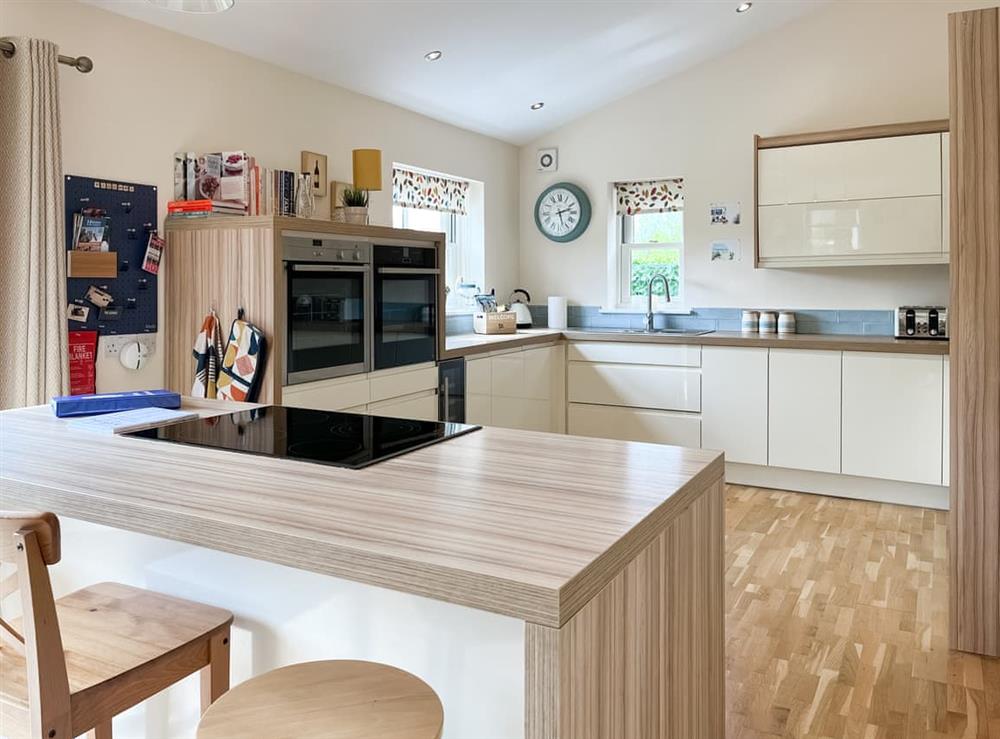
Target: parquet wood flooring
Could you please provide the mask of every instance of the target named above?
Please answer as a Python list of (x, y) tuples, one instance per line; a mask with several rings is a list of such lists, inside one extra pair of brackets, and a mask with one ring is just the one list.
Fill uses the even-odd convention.
[(948, 650), (948, 512), (729, 485), (726, 512), (726, 583), (727, 739), (824, 739), (942, 739), (946, 737), (1000, 739), (1000, 661)]

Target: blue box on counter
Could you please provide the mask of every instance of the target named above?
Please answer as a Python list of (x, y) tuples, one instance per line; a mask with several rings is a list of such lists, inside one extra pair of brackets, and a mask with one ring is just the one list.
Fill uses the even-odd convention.
[(52, 397), (51, 406), (57, 418), (107, 413), (142, 408), (154, 407), (175, 409), (181, 406), (181, 397), (179, 393), (162, 389), (157, 390), (136, 391)]

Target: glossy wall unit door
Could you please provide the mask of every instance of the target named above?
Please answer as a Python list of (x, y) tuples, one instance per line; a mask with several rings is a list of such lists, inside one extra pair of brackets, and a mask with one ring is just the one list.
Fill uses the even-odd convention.
[(761, 150), (759, 154), (758, 205), (781, 205), (822, 201), (864, 200), (935, 195), (941, 195), (940, 162), (940, 133), (836, 142)]
[(761, 259), (788, 261), (806, 259), (816, 260), (849, 258), (855, 261), (876, 263), (909, 258), (915, 254), (942, 261), (941, 220), (941, 196), (923, 197), (762, 206), (758, 210), (758, 223)]
[(707, 346), (702, 348), (702, 447), (709, 449), (718, 449), (725, 452), (726, 461), (760, 465), (768, 464), (768, 349), (749, 347), (723, 347)]
[(843, 352), (842, 471), (846, 474), (934, 485), (942, 484), (943, 410), (943, 358), (938, 356)]
[(771, 349), (769, 359), (768, 390), (768, 462), (771, 466), (833, 473), (841, 473), (841, 352), (786, 349)]

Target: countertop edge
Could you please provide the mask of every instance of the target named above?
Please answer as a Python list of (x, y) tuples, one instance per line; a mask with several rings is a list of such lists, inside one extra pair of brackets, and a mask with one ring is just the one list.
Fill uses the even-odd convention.
[(57, 515), (268, 562), (490, 612), (545, 626), (558, 627), (560, 623), (559, 589), (531, 585), (482, 574), (471, 575), (464, 571), (440, 565), (419, 563), (385, 554), (378, 554), (305, 538), (296, 546), (296, 535), (239, 525), (210, 518), (104, 498), (75, 491), (66, 492), (0, 476), (0, 498), (5, 506), (14, 504), (51, 511)]
[(883, 336), (827, 334), (751, 335), (732, 332), (716, 332), (700, 335), (663, 334), (659, 335), (629, 334), (611, 331), (565, 329), (557, 333), (520, 336), (513, 333), (508, 340), (499, 339), (486, 343), (466, 346), (446, 351), (440, 359), (450, 359), (563, 340), (632, 343), (677, 344), (707, 346), (732, 346), (788, 349), (877, 352), (902, 354), (949, 355), (950, 342), (946, 340), (918, 339), (901, 339)]
[(560, 627), (564, 624), (594, 597), (683, 512), (701, 496), (711, 491), (715, 483), (725, 480), (725, 461), (723, 452), (719, 452), (716, 457), (621, 538), (610, 548), (596, 558), (560, 589)]

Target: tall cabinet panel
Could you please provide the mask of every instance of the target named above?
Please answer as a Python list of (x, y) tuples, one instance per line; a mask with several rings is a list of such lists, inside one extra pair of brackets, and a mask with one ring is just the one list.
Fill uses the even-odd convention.
[(771, 466), (834, 473), (841, 472), (841, 353), (833, 351), (816, 351), (793, 349), (771, 349), (769, 360), (769, 403), (768, 461)]
[(706, 346), (702, 348), (702, 447), (725, 451), (726, 461), (760, 465), (768, 464), (767, 440), (768, 436), (768, 349), (762, 348), (726, 347)]
[(955, 449), (951, 464), (950, 561), (950, 647), (1000, 657), (1000, 320), (1000, 177), (1000, 8), (992, 8), (949, 15), (951, 173), (951, 296), (949, 329), (951, 336), (951, 430)]

